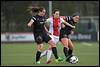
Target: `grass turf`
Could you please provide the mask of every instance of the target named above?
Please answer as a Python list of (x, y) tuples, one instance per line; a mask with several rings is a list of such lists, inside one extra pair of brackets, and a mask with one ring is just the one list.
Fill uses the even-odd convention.
[[(63, 62), (56, 63), (53, 61), (49, 64), (45, 64), (46, 62), (46, 56), (41, 59), (41, 64), (34, 64), (35, 60), (36, 47), (36, 43), (11, 43), (1, 44), (1, 66), (99, 66), (99, 43), (97, 42), (73, 42), (74, 44), (74, 48), (75, 46), (74, 50), (74, 54), (79, 58), (79, 62), (76, 64), (70, 64), (66, 62), (61, 63)], [(60, 42), (59, 44), (57, 44), (58, 55), (64, 58), (65, 58), (64, 54), (63, 53), (63, 47)], [(46, 44), (44, 44), (44, 49), (47, 49), (48, 45)], [(54, 60), (54, 56), (52, 56), (53, 58)]]

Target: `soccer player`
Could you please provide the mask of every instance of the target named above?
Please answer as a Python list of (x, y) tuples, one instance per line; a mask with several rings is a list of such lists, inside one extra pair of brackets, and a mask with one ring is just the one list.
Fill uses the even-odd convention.
[[(73, 49), (73, 44), (69, 37), (70, 34), (73, 34), (73, 28), (70, 27), (64, 24), (62, 24), (62, 27), (60, 31), (60, 40), (64, 47), (63, 50), (64, 54), (66, 58), (66, 62), (67, 60), (69, 63), (69, 59), (72, 55)], [(74, 13), (73, 16), (69, 16), (64, 19), (70, 24), (75, 26), (78, 22), (80, 17), (78, 13)]]
[[(60, 11), (57, 9), (56, 8), (53, 12), (53, 16), (49, 18), (46, 20), (47, 24), (48, 27), (49, 25), (49, 30), (46, 30), (49, 35), (55, 43), (56, 45), (59, 41), (59, 38), (61, 26), (61, 23), (66, 23), (64, 22), (68, 23), (66, 25), (71, 27), (72, 28), (76, 27), (74, 26), (73, 26), (65, 21), (64, 19), (60, 17)], [(52, 51), (50, 46), (47, 51), (46, 49), (43, 53), (42, 51), (41, 57), (47, 55), (47, 63), (46, 61), (47, 64), (51, 62), (51, 59)]]
[(43, 48), (43, 42), (45, 42), (49, 44), (52, 48), (52, 51), (57, 61), (61, 60), (62, 59), (58, 57), (57, 52), (56, 46), (54, 42), (52, 40), (48, 34), (47, 36), (47, 33), (45, 31), (45, 15), (46, 11), (45, 8), (41, 7), (39, 8), (38, 9), (38, 14), (32, 17), (30, 21), (29, 21), (27, 25), (29, 26), (27, 27), (31, 27), (33, 24), (33, 30), (35, 41), (37, 44), (37, 48), (36, 59), (36, 63), (39, 64), (40, 64), (40, 59), (39, 61), (41, 53), (41, 52)]

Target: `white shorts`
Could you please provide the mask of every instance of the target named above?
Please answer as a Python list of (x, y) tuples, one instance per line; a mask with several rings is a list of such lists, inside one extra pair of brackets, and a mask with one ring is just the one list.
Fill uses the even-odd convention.
[(59, 36), (52, 35), (48, 35), (51, 37), (55, 44), (57, 44), (59, 41)]

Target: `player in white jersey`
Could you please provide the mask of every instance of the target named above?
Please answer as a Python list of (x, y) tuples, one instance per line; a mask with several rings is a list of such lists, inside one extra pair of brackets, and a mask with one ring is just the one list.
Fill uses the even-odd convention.
[[(46, 20), (47, 24), (48, 27), (49, 25), (49, 31), (46, 27), (46, 30), (49, 35), (55, 43), (56, 45), (59, 41), (59, 38), (61, 26), (61, 22), (62, 23), (66, 22), (63, 20), (64, 19), (60, 17), (59, 14), (60, 13), (58, 9), (55, 9), (53, 12), (53, 17), (51, 17)], [(46, 49), (43, 53), (42, 51), (41, 57), (47, 55), (47, 64), (51, 62), (51, 60), (52, 50), (50, 46), (47, 51)], [(65, 24), (67, 25), (73, 28), (75, 27), (69, 24)]]

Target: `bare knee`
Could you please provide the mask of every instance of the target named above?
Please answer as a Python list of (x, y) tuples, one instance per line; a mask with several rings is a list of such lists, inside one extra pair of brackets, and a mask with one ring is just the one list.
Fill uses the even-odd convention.
[(68, 42), (68, 46), (72, 51), (74, 47), (74, 46), (71, 40), (69, 38)]
[(52, 47), (56, 47), (56, 44), (51, 40), (47, 43)]
[(62, 38), (61, 41), (64, 47), (68, 48), (68, 39), (66, 38)]
[(43, 49), (43, 44), (37, 44), (37, 49), (38, 51), (42, 51)]

